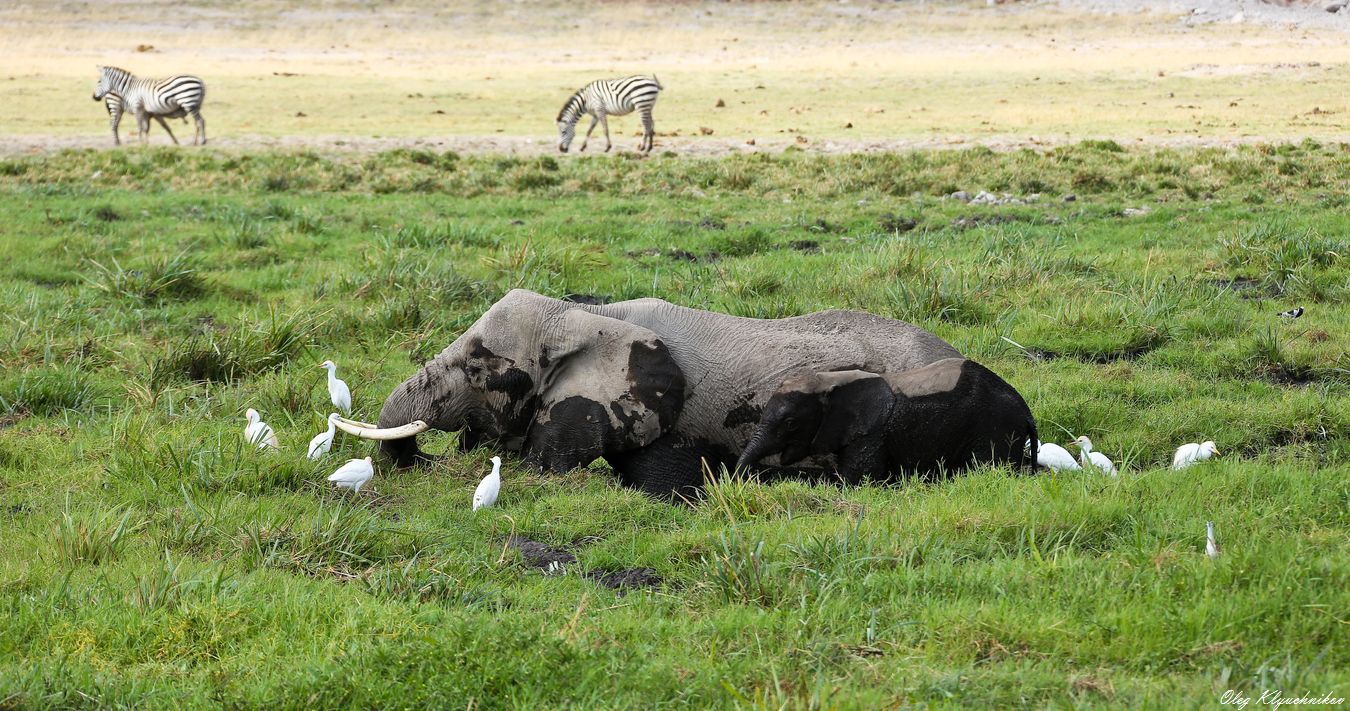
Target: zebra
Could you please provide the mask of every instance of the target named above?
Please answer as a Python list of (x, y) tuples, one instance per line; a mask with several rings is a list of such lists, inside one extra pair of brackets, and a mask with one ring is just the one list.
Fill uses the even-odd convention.
[(566, 153), (574, 137), (576, 124), (584, 113), (591, 115), (592, 121), (579, 151), (584, 151), (597, 123), (603, 124), (607, 144), (606, 153), (612, 148), (607, 119), (609, 115), (620, 116), (637, 111), (642, 122), (644, 133), (639, 148), (641, 152), (651, 152), (654, 134), (652, 109), (663, 87), (656, 76), (637, 75), (624, 78), (595, 81), (583, 87), (569, 98), (558, 115), (557, 123), (560, 134), (559, 151)]
[[(104, 98), (104, 103), (109, 115), (110, 125), (115, 145), (120, 145), (119, 127), (120, 121), (125, 111), (123, 102), (117, 94), (109, 93)], [(179, 144), (176, 138), (170, 129), (163, 116), (153, 116), (168, 134), (175, 145)], [(185, 113), (179, 111), (174, 117), (182, 118), (185, 124), (187, 120)]]
[[(156, 117), (167, 130), (162, 118), (185, 118), (188, 114), (194, 118), (196, 129), (192, 145), (206, 144), (205, 123), (200, 111), (205, 95), (205, 86), (201, 79), (187, 75), (177, 75), (165, 79), (137, 78), (125, 70), (115, 67), (99, 66), (100, 76), (92, 98), (99, 101), (110, 95), (120, 97), (122, 110), (128, 110), (136, 115), (138, 124), (138, 137), (143, 144), (148, 142), (148, 133), (151, 117)], [(115, 141), (120, 142), (117, 138), (114, 124)], [(120, 113), (115, 120), (120, 121)]]

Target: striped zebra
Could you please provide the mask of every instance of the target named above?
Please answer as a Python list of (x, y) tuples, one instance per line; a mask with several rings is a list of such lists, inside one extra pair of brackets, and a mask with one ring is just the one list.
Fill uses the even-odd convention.
[(653, 145), (654, 130), (652, 109), (663, 87), (655, 75), (648, 76), (640, 75), (616, 79), (595, 81), (585, 86), (569, 98), (558, 115), (557, 122), (560, 134), (559, 151), (566, 153), (575, 135), (576, 124), (583, 114), (588, 114), (593, 118), (579, 151), (583, 151), (598, 122), (604, 126), (607, 153), (612, 147), (607, 119), (608, 115), (621, 116), (637, 111), (642, 122), (644, 133), (638, 150), (649, 153)]
[[(94, 100), (99, 101), (110, 95), (120, 97), (122, 110), (131, 112), (137, 117), (138, 137), (143, 144), (148, 142), (148, 132), (151, 118), (185, 118), (188, 114), (194, 118), (196, 129), (192, 145), (206, 144), (205, 123), (200, 111), (205, 95), (204, 83), (197, 77), (179, 74), (165, 79), (139, 78), (120, 68), (100, 66), (100, 77), (93, 95)], [(168, 129), (167, 124), (160, 120), (161, 125)], [(117, 138), (114, 124), (115, 141), (120, 142)], [(120, 112), (116, 118), (120, 122)]]
[[(104, 103), (109, 115), (110, 125), (114, 139), (115, 145), (120, 145), (119, 127), (120, 121), (125, 111), (121, 98), (117, 94), (110, 93), (104, 96)], [(170, 129), (163, 116), (153, 116), (168, 134), (175, 145), (178, 145), (178, 141)], [(180, 113), (179, 117), (186, 123), (186, 115)]]

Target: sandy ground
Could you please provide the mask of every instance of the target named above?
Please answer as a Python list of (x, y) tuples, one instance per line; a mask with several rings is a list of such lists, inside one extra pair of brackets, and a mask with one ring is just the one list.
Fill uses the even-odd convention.
[[(336, 1), (244, 0), (238, 3), (111, 1), (0, 5), (0, 155), (27, 154), (67, 148), (112, 147), (105, 112), (91, 97), (96, 64), (113, 64), (151, 77), (189, 71), (207, 80), (207, 131), (219, 149), (300, 148), (361, 151), (413, 145), (470, 153), (555, 153), (553, 118), (568, 93), (592, 78), (654, 71), (667, 87), (656, 108), (657, 150), (693, 156), (800, 148), (807, 151), (836, 152), (984, 145), (996, 148), (1058, 144), (1088, 138), (1112, 138), (1124, 144), (1207, 145), (1293, 140), (1346, 141), (1350, 127), (1350, 12), (1326, 13), (1318, 2), (1288, 6), (1255, 0), (1073, 0), (995, 4), (980, 2), (629, 3), (625, 2), (391, 2), (372, 5)], [(612, 121), (616, 150), (635, 148), (636, 120), (630, 117)], [(123, 141), (133, 138), (134, 120), (122, 122)], [(160, 127), (151, 127), (152, 143), (168, 143)], [(191, 138), (190, 126), (174, 123), (175, 134)]]

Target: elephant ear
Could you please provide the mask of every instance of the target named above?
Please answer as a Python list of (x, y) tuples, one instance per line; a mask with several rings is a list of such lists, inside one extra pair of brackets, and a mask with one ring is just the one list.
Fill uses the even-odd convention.
[(881, 375), (857, 370), (823, 373), (819, 374), (819, 393), (825, 400), (825, 415), (812, 443), (812, 450), (819, 453), (837, 452), (854, 443), (864, 439), (881, 437), (895, 402), (895, 396), (888, 382)]
[(649, 444), (673, 428), (684, 406), (686, 379), (664, 343), (652, 330), (577, 308), (566, 311), (541, 340), (541, 375), (536, 413), (527, 440), (527, 461), (545, 468), (562, 471), (585, 465), (602, 454), (632, 450)]

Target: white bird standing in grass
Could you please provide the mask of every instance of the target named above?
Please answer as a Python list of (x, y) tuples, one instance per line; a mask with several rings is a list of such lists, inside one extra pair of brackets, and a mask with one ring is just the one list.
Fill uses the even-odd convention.
[(327, 384), (332, 405), (344, 414), (350, 414), (352, 406), (351, 392), (347, 384), (343, 380), (336, 378), (336, 364), (330, 360), (326, 360), (319, 366), (328, 370), (328, 377)]
[(372, 479), (375, 474), (371, 456), (363, 459), (351, 459), (329, 476), (328, 480), (335, 483), (337, 487), (351, 489), (354, 493), (359, 493), (361, 488)]
[(1201, 443), (1191, 443), (1185, 444), (1178, 448), (1174, 456), (1172, 469), (1179, 470), (1188, 467), (1197, 462), (1222, 454), (1217, 450), (1215, 442), (1207, 440)]
[(1077, 438), (1075, 442), (1081, 448), (1080, 457), (1081, 464), (1085, 467), (1095, 467), (1105, 474), (1116, 475), (1117, 470), (1113, 462), (1105, 455), (1099, 452), (1094, 451), (1090, 438), (1085, 435)]
[(278, 440), (274, 431), (271, 427), (261, 420), (260, 415), (255, 409), (249, 408), (246, 412), (247, 423), (244, 433), (246, 441), (255, 445), (260, 449), (270, 447), (274, 449), (279, 447)]
[(1211, 559), (1218, 558), (1220, 554), (1220, 550), (1214, 534), (1214, 527), (1212, 522), (1207, 522), (1206, 525), (1207, 530), (1206, 553)]
[(1037, 464), (1042, 467), (1057, 471), (1074, 471), (1081, 470), (1081, 466), (1067, 450), (1055, 443), (1043, 443), (1038, 441), (1038, 448), (1036, 458)]
[(326, 431), (320, 433), (311, 439), (309, 444), (307, 456), (310, 460), (315, 460), (319, 459), (328, 453), (331, 449), (335, 435), (335, 419), (339, 417), (339, 413), (331, 413), (327, 419), (328, 423), (328, 427)]
[(478, 485), (474, 493), (472, 507), (474, 511), (483, 508), (491, 507), (495, 504), (501, 485), (500, 471), (501, 467), (501, 460), (499, 456), (493, 456), (491, 460), (493, 464), (492, 470)]

